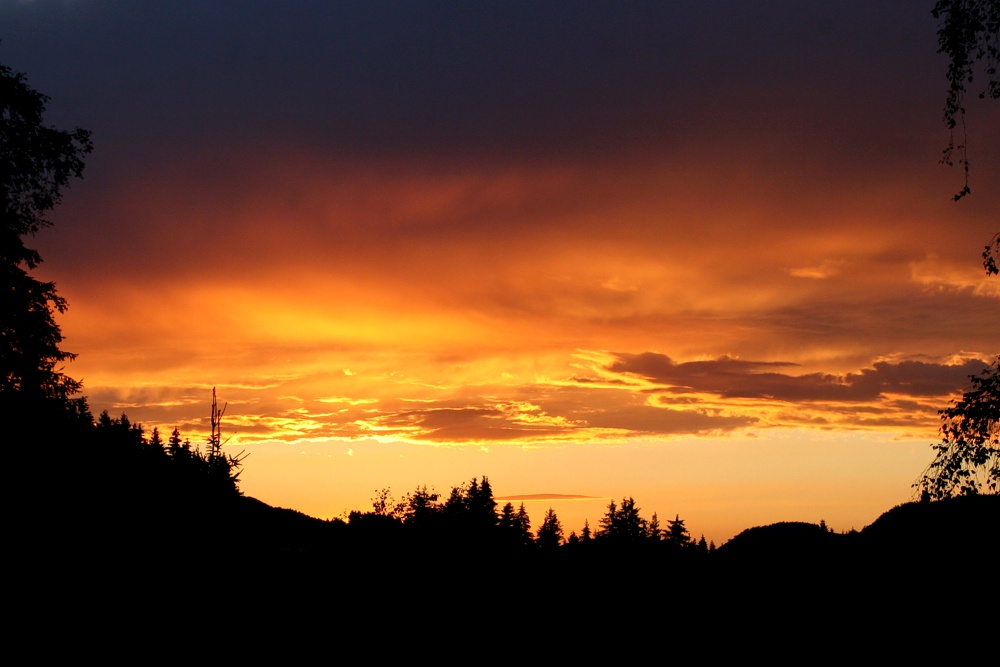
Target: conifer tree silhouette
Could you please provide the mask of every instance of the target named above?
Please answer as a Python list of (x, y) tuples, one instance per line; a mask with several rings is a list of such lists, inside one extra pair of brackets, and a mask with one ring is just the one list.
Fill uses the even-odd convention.
[(57, 294), (54, 283), (39, 281), (28, 273), (42, 261), (38, 251), (25, 246), (25, 238), (52, 224), (44, 216), (58, 204), (70, 179), (82, 177), (85, 157), (92, 149), (89, 131), (78, 129), (64, 132), (43, 124), (43, 115), (49, 98), (31, 88), (22, 74), (0, 64), (0, 190), (2, 197), (0, 216), (0, 384), (0, 405), (5, 415), (31, 416), (42, 423), (64, 422), (67, 417), (89, 424), (91, 419), (84, 400), (72, 398), (82, 385), (64, 374), (60, 365), (76, 356), (61, 349), (63, 335), (53, 315), (67, 308), (65, 300)]

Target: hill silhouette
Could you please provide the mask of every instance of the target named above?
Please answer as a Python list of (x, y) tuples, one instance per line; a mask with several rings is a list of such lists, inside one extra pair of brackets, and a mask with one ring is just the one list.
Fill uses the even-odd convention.
[[(421, 519), (356, 511), (346, 520), (325, 521), (241, 495), (229, 475), (209, 482), (198, 465), (157, 450), (120, 421), (66, 447), (51, 441), (17, 452), (33, 502), (14, 509), (11, 570), (18, 578), (9, 602), (27, 618), (57, 616), (82, 627), (112, 620), (140, 637), (195, 614), (211, 613), (219, 626), (235, 631), (266, 618), (265, 637), (323, 637), (332, 625), (372, 624), (425, 648), (453, 634), (481, 642), (493, 641), (497, 617), (517, 618), (522, 626), (541, 627), (555, 619), (587, 637), (598, 637), (615, 615), (634, 616), (626, 622), (634, 633), (723, 631), (751, 642), (776, 631), (806, 635), (820, 627), (842, 630), (867, 641), (886, 643), (884, 621), (926, 607), (928, 584), (953, 605), (955, 596), (984, 589), (976, 574), (989, 564), (1000, 521), (1000, 496), (984, 496), (902, 505), (891, 509), (859, 533), (837, 534), (816, 523), (784, 522), (747, 529), (713, 552), (662, 540), (619, 541), (596, 537), (547, 549), (506, 540), (495, 508), (485, 510), (487, 528), (471, 519), (469, 497), (487, 500), (480, 483), (474, 496), (468, 484), (455, 488), (452, 507), (446, 512), (447, 501)], [(957, 616), (934, 619), (941, 628), (960, 624)], [(987, 621), (981, 617), (961, 622), (974, 628)], [(184, 633), (172, 640), (180, 646), (192, 639)]]
[(825, 526), (803, 522), (779, 522), (773, 524), (746, 529), (721, 546), (718, 551), (719, 559), (725, 561), (748, 561), (756, 563), (767, 563), (784, 564), (790, 561), (825, 557), (842, 549), (847, 536), (830, 532)]

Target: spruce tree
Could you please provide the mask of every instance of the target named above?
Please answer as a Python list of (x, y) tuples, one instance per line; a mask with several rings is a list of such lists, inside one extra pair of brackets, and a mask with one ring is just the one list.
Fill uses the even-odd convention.
[(692, 544), (692, 538), (688, 530), (685, 526), (684, 520), (679, 519), (679, 515), (675, 515), (675, 519), (669, 521), (665, 532), (665, 541), (666, 541), (678, 548), (686, 548)]
[(38, 251), (25, 246), (25, 238), (52, 224), (44, 216), (60, 202), (63, 190), (72, 178), (81, 177), (84, 166), (83, 157), (92, 150), (89, 132), (78, 128), (72, 131), (61, 131), (43, 124), (43, 116), (48, 97), (32, 89), (22, 74), (0, 64), (0, 190), (3, 198), (0, 213), (0, 327), (0, 406), (4, 416), (18, 416), (50, 427), (65, 423), (67, 419), (91, 422), (83, 400), (71, 398), (80, 390), (80, 383), (64, 374), (61, 366), (75, 356), (61, 349), (62, 334), (54, 313), (66, 311), (66, 301), (57, 294), (54, 283), (39, 281), (28, 273), (42, 261)]
[(537, 532), (537, 541), (538, 546), (546, 549), (553, 549), (559, 546), (563, 540), (563, 530), (560, 522), (554, 510), (550, 507), (547, 511)]

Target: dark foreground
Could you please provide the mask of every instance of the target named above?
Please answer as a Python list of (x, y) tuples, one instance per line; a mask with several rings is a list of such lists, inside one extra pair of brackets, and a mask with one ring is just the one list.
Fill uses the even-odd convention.
[(239, 495), (233, 475), (218, 475), (179, 452), (175, 461), (134, 438), (111, 447), (53, 447), (17, 452), (20, 492), (11, 500), (7, 608), (13, 612), (12, 637), (47, 637), (46, 649), (78, 656), (82, 646), (109, 656), (124, 655), (123, 636), (167, 652), (200, 643), (239, 654), (281, 645), (292, 652), (321, 640), (358, 644), (370, 652), (394, 652), (419, 646), (446, 653), (473, 640), (506, 656), (518, 654), (516, 638), (538, 651), (614, 659), (652, 647), (661, 655), (672, 641), (694, 642), (708, 655), (734, 655), (733, 651), (803, 657), (788, 641), (808, 637), (817, 645), (864, 640), (887, 651), (910, 650), (929, 643), (942, 650), (945, 633), (992, 637), (996, 629), (996, 578), (1000, 496), (977, 496), (896, 506), (860, 532), (839, 535), (815, 524), (783, 523), (748, 529), (714, 551), (609, 532), (552, 548), (510, 540), (492, 506), (473, 522), (468, 496), (465, 513), (445, 512), (446, 502), (424, 517), (353, 514), (349, 522), (319, 520)]

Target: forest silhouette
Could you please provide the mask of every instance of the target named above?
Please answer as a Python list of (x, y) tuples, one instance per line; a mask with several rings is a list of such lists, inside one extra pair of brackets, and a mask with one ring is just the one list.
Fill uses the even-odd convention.
[[(974, 456), (992, 457), (986, 483), (970, 485), (962, 445), (973, 431), (947, 430), (941, 452), (959, 456), (930, 470), (933, 475), (952, 467), (960, 482), (924, 484), (924, 499), (892, 508), (863, 530), (837, 534), (823, 523), (782, 523), (749, 528), (716, 549), (678, 515), (662, 524), (656, 513), (646, 519), (632, 496), (610, 501), (597, 525), (567, 529), (551, 508), (534, 525), (523, 504), (499, 506), (487, 475), (453, 486), (447, 494), (422, 486), (396, 499), (388, 488), (375, 492), (370, 510), (355, 510), (343, 519), (319, 520), (290, 509), (276, 508), (242, 494), (239, 487), (240, 458), (222, 452), (218, 407), (212, 400), (212, 438), (193, 445), (176, 428), (168, 436), (104, 411), (95, 419), (78, 383), (63, 373), (61, 363), (71, 360), (54, 317), (67, 307), (52, 285), (30, 276), (42, 259), (24, 240), (49, 224), (44, 215), (59, 203), (62, 189), (83, 173), (84, 158), (93, 148), (86, 130), (58, 131), (41, 123), (46, 97), (31, 89), (22, 75), (0, 66), (4, 107), (2, 179), (5, 194), (0, 252), (4, 275), (1, 407), (10, 438), (8, 471), (20, 489), (13, 511), (14, 572), (32, 585), (18, 601), (24, 610), (46, 610), (50, 604), (85, 613), (97, 604), (144, 610), (162, 604), (232, 613), (262, 610), (277, 599), (289, 607), (315, 609), (317, 599), (346, 606), (373, 624), (386, 616), (390, 605), (405, 605), (408, 628), (453, 612), (457, 628), (483, 621), (477, 606), (538, 615), (575, 613), (584, 627), (598, 628), (613, 619), (581, 610), (653, 610), (657, 619), (751, 618), (761, 604), (773, 610), (842, 610), (864, 599), (905, 599), (917, 579), (954, 576), (975, 581), (981, 567), (992, 569), (1000, 506), (995, 477), (996, 382), (1000, 360), (978, 383), (990, 387), (985, 416), (986, 440), (973, 443)], [(955, 604), (963, 589), (952, 585), (941, 604)], [(966, 414), (943, 410), (951, 425)]]

